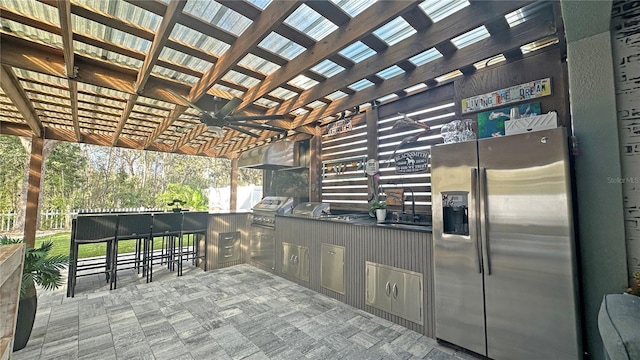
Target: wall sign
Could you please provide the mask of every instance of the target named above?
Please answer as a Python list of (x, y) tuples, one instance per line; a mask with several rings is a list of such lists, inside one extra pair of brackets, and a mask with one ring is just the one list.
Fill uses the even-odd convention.
[(427, 170), (428, 166), (429, 152), (427, 151), (410, 151), (394, 155), (395, 167), (396, 167), (395, 172), (398, 174), (404, 174), (421, 172)]
[(462, 100), (462, 113), (469, 113), (513, 103), (551, 95), (551, 78), (545, 78), (503, 89), (498, 90), (488, 93), (467, 98)]
[(351, 119), (343, 119), (332, 123), (327, 126), (327, 134), (330, 135), (334, 135), (342, 133), (349, 132), (352, 130), (352, 126)]

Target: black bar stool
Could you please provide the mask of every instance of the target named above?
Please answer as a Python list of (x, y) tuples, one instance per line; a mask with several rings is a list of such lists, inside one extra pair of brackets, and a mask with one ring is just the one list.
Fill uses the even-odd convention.
[[(200, 261), (204, 263), (203, 270), (207, 271), (207, 229), (209, 216), (208, 212), (183, 212), (182, 235), (186, 240), (186, 248), (187, 262), (191, 257), (192, 263), (196, 266), (198, 266)], [(202, 240), (204, 245), (201, 254), (200, 250), (200, 243)]]
[[(153, 213), (152, 229), (149, 243), (146, 250), (148, 267), (147, 276), (147, 282), (152, 281), (153, 265), (154, 260), (159, 259), (162, 265), (166, 260), (168, 268), (173, 271), (175, 268), (175, 264), (181, 255), (182, 243), (181, 237), (182, 213), (174, 212), (168, 212), (166, 213)], [(154, 237), (160, 237), (162, 241), (162, 247), (160, 255), (154, 255)], [(177, 259), (175, 254), (176, 246), (176, 240), (178, 240), (178, 248), (179, 254)], [(181, 266), (179, 263), (178, 268), (178, 276), (181, 276)]]
[[(67, 294), (74, 298), (77, 277), (99, 273), (105, 273), (107, 282), (113, 280), (111, 267), (113, 262), (112, 257), (113, 245), (116, 235), (118, 220), (118, 215), (82, 215), (77, 217), (74, 230), (73, 229), (70, 247), (70, 255), (69, 278), (68, 282), (69, 286)], [(78, 265), (78, 256), (79, 246), (85, 244), (97, 244), (100, 243), (106, 243), (106, 249), (105, 264), (90, 263), (82, 265)], [(87, 271), (100, 269), (104, 267), (104, 271), (94, 272), (79, 274), (79, 271)]]
[[(143, 277), (147, 271), (145, 259), (146, 252), (142, 250), (146, 246), (151, 235), (152, 219), (151, 213), (142, 213), (140, 214), (118, 214), (118, 225), (116, 239), (113, 243), (113, 250), (112, 281), (110, 285), (110, 289), (117, 289), (117, 271), (120, 266), (134, 265), (126, 268), (136, 268), (139, 274), (142, 266)], [(134, 258), (119, 256), (118, 246), (119, 242), (126, 240), (135, 240), (136, 244)]]

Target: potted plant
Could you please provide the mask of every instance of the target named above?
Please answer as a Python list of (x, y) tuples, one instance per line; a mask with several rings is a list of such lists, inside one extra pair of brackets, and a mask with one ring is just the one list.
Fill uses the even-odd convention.
[[(44, 241), (39, 247), (31, 248), (27, 243), (26, 248), (22, 277), (14, 343), (13, 351), (17, 351), (25, 347), (29, 339), (34, 323), (37, 305), (37, 297), (35, 284), (46, 290), (52, 290), (60, 287), (63, 283), (61, 272), (68, 264), (68, 257), (63, 255), (47, 256), (53, 247), (53, 242), (49, 241)], [(11, 239), (4, 235), (0, 238), (0, 244), (14, 244), (24, 242), (20, 239)]]
[(376, 213), (375, 214), (376, 218), (378, 222), (382, 222), (385, 221), (386, 217), (386, 208), (387, 204), (386, 201), (382, 201), (374, 200), (371, 204), (371, 211)]

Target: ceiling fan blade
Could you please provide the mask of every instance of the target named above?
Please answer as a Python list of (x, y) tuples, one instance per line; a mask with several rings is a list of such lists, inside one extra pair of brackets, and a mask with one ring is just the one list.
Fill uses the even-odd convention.
[(235, 125), (229, 124), (226, 125), (226, 127), (230, 128), (239, 132), (241, 132), (250, 136), (257, 138), (260, 136), (247, 130), (241, 128)]
[(205, 111), (184, 97), (182, 95), (178, 94), (171, 89), (167, 88), (166, 90), (170, 93), (175, 96), (194, 109), (200, 112), (201, 113), (205, 113)]
[(232, 113), (241, 102), (242, 104), (242, 100), (236, 97), (234, 97), (228, 102), (214, 115), (219, 119), (223, 119)]
[(230, 124), (231, 125), (238, 126), (242, 126), (255, 129), (271, 131), (283, 133), (289, 131), (287, 130), (278, 128), (267, 125), (261, 124), (243, 123), (239, 123), (235, 122)]
[(260, 116), (260, 115), (251, 116), (237, 115), (239, 116), (233, 115), (227, 117), (231, 120), (241, 121), (248, 120), (281, 120), (285, 119), (285, 115), (264, 115)]

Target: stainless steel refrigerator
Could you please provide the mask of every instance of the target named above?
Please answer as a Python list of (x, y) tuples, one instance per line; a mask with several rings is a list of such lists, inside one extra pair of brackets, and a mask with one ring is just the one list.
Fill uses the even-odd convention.
[(493, 359), (555, 359), (578, 359), (582, 357), (580, 321), (577, 297), (577, 279), (567, 135), (563, 128), (510, 136), (434, 146), (431, 150), (432, 156), (433, 232), (434, 250), (436, 337)]

